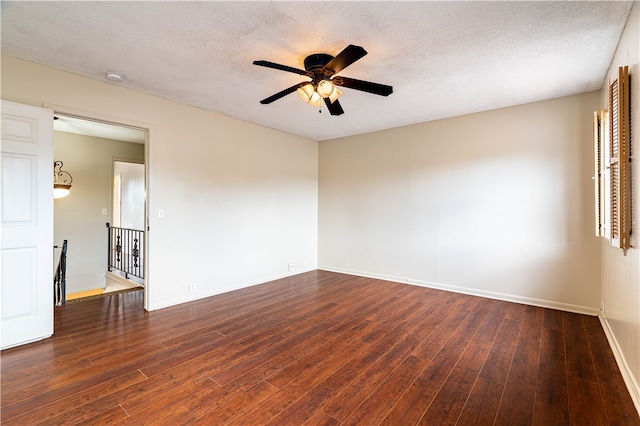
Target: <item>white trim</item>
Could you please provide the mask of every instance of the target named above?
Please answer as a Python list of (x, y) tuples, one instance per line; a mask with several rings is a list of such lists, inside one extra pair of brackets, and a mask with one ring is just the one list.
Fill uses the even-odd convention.
[(627, 362), (623, 352), (620, 347), (609, 322), (601, 311), (598, 316), (602, 325), (604, 331), (615, 358), (617, 364), (619, 368), (626, 386), (628, 390), (636, 409), (640, 416), (640, 387), (635, 379)]
[(399, 277), (353, 270), (347, 269), (324, 266), (319, 266), (319, 269), (328, 271), (391, 281), (424, 287), (481, 297), (541, 307), (594, 316), (598, 316), (599, 310), (596, 308), (559, 302), (496, 292), (481, 290), (453, 285), (419, 280), (403, 277)]
[[(102, 113), (91, 111), (60, 105), (44, 102), (43, 104), (43, 108), (50, 109), (59, 114), (71, 116), (81, 119), (90, 120), (123, 126), (137, 128), (143, 130), (148, 130), (154, 127), (153, 124), (124, 117), (110, 115)], [(147, 135), (147, 144), (149, 141)]]

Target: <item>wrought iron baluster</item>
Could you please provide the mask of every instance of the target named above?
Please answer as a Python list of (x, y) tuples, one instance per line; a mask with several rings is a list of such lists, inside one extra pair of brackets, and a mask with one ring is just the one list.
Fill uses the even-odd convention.
[(107, 240), (108, 244), (107, 257), (107, 270), (111, 272), (112, 260), (112, 230), (109, 223), (107, 221), (106, 225), (108, 237)]
[[(124, 261), (124, 266), (123, 268), (125, 272), (125, 278), (129, 278), (130, 253), (128, 249), (124, 254), (126, 255), (123, 257)], [(129, 230), (124, 230), (124, 233), (125, 247), (129, 248), (130, 244), (130, 237), (131, 231)]]
[(122, 249), (121, 240), (121, 236), (118, 232), (118, 234), (116, 237), (116, 262), (119, 264), (121, 261), (121, 253)]
[(138, 238), (134, 238), (133, 251), (132, 249), (133, 262), (133, 266), (136, 268), (138, 268), (138, 258), (139, 254), (138, 243)]

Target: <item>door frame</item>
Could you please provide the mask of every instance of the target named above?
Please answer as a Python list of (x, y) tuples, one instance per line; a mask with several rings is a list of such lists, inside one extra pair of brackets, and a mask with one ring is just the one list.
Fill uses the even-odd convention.
[(155, 128), (152, 124), (122, 117), (113, 116), (93, 111), (89, 111), (61, 105), (44, 103), (44, 108), (53, 110), (54, 114), (59, 114), (85, 120), (105, 123), (118, 126), (137, 128), (146, 131), (146, 137), (144, 149), (145, 179), (145, 221), (146, 223), (144, 257), (145, 255), (144, 274), (145, 278), (144, 293), (144, 309), (150, 311), (150, 296), (153, 289), (152, 280), (152, 276), (149, 265), (152, 260), (150, 247), (152, 243), (152, 238), (149, 234), (149, 203), (151, 183), (151, 171), (150, 155), (152, 140), (155, 135)]

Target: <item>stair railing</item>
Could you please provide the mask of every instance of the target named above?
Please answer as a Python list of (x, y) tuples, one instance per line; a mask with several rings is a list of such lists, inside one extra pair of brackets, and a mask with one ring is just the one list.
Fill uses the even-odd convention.
[(125, 278), (129, 278), (130, 275), (144, 280), (144, 231), (110, 226), (110, 224), (106, 223), (108, 234), (108, 263), (107, 268), (109, 272), (115, 269), (124, 273)]
[(64, 306), (66, 303), (66, 267), (67, 245), (67, 240), (64, 240), (62, 246), (54, 246), (54, 248), (62, 248), (55, 274), (54, 275), (54, 302), (55, 306)]

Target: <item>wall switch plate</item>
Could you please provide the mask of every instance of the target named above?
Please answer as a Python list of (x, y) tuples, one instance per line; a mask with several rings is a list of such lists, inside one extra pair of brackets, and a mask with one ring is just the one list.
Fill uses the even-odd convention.
[(195, 293), (196, 291), (196, 283), (190, 283), (189, 286), (189, 293)]
[(294, 266), (293, 263), (288, 263), (288, 271), (292, 271), (294, 270)]
[(165, 217), (165, 209), (158, 209), (158, 218), (160, 219), (164, 219)]
[(102, 215), (105, 216), (107, 215), (107, 208), (102, 208)]

